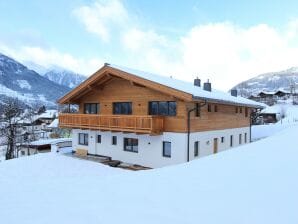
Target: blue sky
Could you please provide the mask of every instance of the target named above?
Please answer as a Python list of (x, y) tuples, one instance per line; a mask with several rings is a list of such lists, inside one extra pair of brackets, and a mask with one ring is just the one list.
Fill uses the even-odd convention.
[(205, 79), (209, 78), (217, 88), (226, 90), (236, 83), (260, 73), (279, 70), (298, 65), (298, 9), (298, 1), (252, 1), (192, 1), (122, 0), (90, 0), (86, 1), (82, 0), (31, 0), (26, 1), (18, 0), (2, 1), (0, 3), (0, 52), (5, 53), (25, 63), (31, 61), (46, 67), (57, 65), (88, 75), (100, 68), (104, 62), (109, 62), (140, 69), (172, 76), (190, 81), (195, 75)]

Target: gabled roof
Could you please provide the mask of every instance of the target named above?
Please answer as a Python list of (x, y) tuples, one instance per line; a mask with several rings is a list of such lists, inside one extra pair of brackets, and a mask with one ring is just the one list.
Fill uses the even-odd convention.
[(105, 64), (103, 67), (90, 77), (84, 82), (64, 96), (58, 102), (63, 104), (64, 103), (70, 102), (71, 98), (80, 92), (87, 88), (106, 74), (111, 73), (111, 74), (134, 82), (151, 88), (167, 94), (170, 94), (178, 98), (188, 101), (206, 100), (212, 102), (216, 102), (226, 104), (232, 104), (260, 108), (265, 107), (265, 105), (242, 97), (235, 97), (227, 93), (213, 89), (211, 92), (203, 90), (201, 87), (195, 86), (194, 87), (193, 83), (180, 80), (169, 77), (154, 74), (125, 67), (111, 64)]

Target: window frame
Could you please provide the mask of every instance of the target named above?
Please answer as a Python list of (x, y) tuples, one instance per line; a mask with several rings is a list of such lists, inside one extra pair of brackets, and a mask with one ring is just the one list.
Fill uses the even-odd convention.
[(97, 143), (101, 143), (102, 139), (102, 136), (101, 135), (97, 135)]
[[(84, 103), (84, 114), (99, 114), (100, 108), (100, 103)], [(92, 106), (95, 106), (95, 113), (92, 112)]]
[(199, 157), (200, 143), (200, 141), (195, 141), (194, 144), (194, 157)]
[(117, 136), (112, 136), (112, 145), (117, 145)]
[[(163, 141), (162, 150), (163, 148), (162, 153), (163, 157), (170, 158), (171, 158), (172, 154), (172, 149), (171, 151), (172, 146), (171, 148), (171, 142), (167, 141)], [(169, 144), (170, 146), (170, 152), (169, 155), (166, 151), (166, 145)]]
[(224, 143), (225, 139), (225, 137), (223, 135), (221, 138), (221, 143)]
[[(138, 145), (139, 142), (137, 138), (124, 138), (123, 141), (123, 150), (129, 152), (138, 153), (138, 147), (139, 143)], [(133, 144), (136, 142), (136, 145)]]
[[(151, 115), (169, 116), (177, 116), (177, 102), (175, 101), (149, 101), (148, 104), (148, 114)], [(163, 105), (165, 110), (166, 111), (161, 111), (161, 105)]]
[(233, 143), (234, 139), (233, 140), (233, 135), (230, 135), (230, 147), (233, 147)]
[[(79, 145), (83, 145), (88, 146), (89, 141), (88, 143), (88, 137), (89, 139), (88, 133), (78, 133), (78, 143)], [(83, 137), (82, 138), (84, 139), (81, 139), (81, 137), (82, 135)], [(83, 140), (83, 142), (80, 141)]]
[[(132, 110), (133, 110), (132, 106), (132, 102), (113, 102), (113, 114), (116, 115), (132, 115)], [(128, 108), (125, 108), (126, 107)]]
[(212, 109), (211, 104), (208, 104), (207, 106), (207, 110), (208, 112), (212, 112)]

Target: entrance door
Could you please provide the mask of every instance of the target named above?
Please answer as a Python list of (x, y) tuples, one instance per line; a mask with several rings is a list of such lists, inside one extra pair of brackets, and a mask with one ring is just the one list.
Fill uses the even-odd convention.
[(214, 154), (218, 152), (218, 138), (214, 138), (213, 146), (213, 150)]

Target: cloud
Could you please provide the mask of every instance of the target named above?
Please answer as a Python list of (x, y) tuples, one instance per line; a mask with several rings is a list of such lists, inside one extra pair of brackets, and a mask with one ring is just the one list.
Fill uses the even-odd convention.
[(111, 34), (110, 33), (114, 26), (118, 28), (126, 24), (128, 18), (128, 14), (122, 3), (120, 1), (116, 0), (105, 1), (101, 0), (102, 1), (97, 1), (90, 5), (81, 6), (73, 11), (73, 13), (85, 27), (87, 31), (96, 35), (101, 38), (102, 41), (109, 42)]
[(53, 66), (57, 66), (68, 69), (75, 72), (86, 75), (90, 75), (99, 69), (103, 65), (103, 61), (99, 58), (83, 59), (85, 58), (77, 58), (67, 53), (60, 52), (53, 48), (48, 49), (42, 48), (38, 46), (23, 46), (16, 49), (12, 48), (0, 43), (0, 52), (1, 52), (22, 62), (33, 62), (46, 68), (49, 68)]

